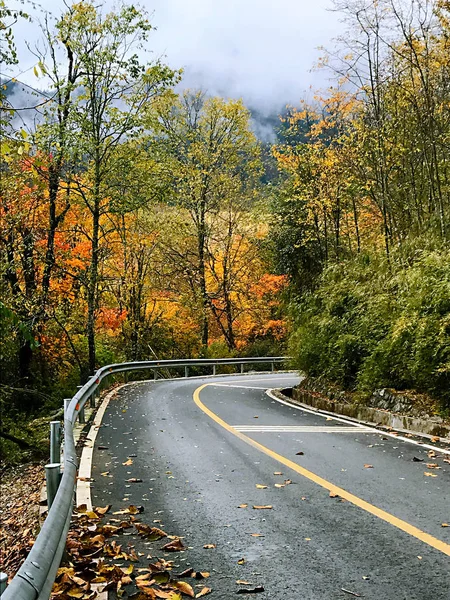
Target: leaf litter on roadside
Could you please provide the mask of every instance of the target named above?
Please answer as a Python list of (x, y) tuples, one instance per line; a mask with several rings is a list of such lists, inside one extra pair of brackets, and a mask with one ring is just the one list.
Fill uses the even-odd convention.
[(40, 500), (40, 491), (45, 477), (43, 465), (39, 464), (16, 467), (3, 471), (1, 477), (0, 512), (2, 516), (0, 532), (0, 558), (1, 570), (11, 577), (16, 573), (34, 544), (35, 538), (39, 530), (39, 506), (45, 505)]
[(119, 599), (126, 593), (130, 600), (143, 600), (165, 598), (172, 600), (180, 600), (184, 597), (200, 598), (212, 592), (211, 588), (204, 586), (196, 593), (192, 585), (186, 581), (180, 580), (187, 577), (199, 580), (208, 578), (210, 572), (188, 569), (177, 575), (174, 571), (174, 562), (163, 558), (155, 559), (144, 568), (135, 566), (145, 554), (137, 552), (131, 544), (126, 547), (120, 542), (119, 534), (126, 535), (125, 530), (133, 532), (151, 543), (167, 537), (170, 541), (159, 549), (165, 552), (183, 552), (186, 548), (179, 537), (170, 535), (161, 529), (139, 521), (143, 509), (134, 505), (114, 512), (113, 515), (120, 515), (122, 519), (112, 518), (106, 523), (102, 522), (112, 506), (99, 507), (89, 510), (85, 504), (76, 509), (67, 540), (66, 547), (68, 558), (68, 565), (59, 568), (52, 592), (52, 600), (94, 600), (99, 592), (112, 590)]

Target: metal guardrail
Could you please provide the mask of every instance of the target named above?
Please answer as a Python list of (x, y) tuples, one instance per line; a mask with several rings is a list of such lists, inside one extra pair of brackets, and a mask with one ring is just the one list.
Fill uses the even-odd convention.
[(84, 423), (84, 404), (94, 397), (102, 381), (107, 377), (114, 374), (142, 370), (153, 370), (156, 380), (158, 369), (174, 367), (185, 368), (185, 376), (188, 376), (189, 367), (202, 366), (212, 366), (214, 375), (218, 365), (241, 365), (241, 373), (245, 364), (270, 364), (273, 371), (276, 363), (286, 363), (289, 359), (285, 357), (250, 357), (244, 358), (209, 359), (186, 359), (136, 362), (113, 364), (100, 368), (74, 396), (66, 406), (64, 414), (64, 467), (60, 483), (46, 519), (28, 556), (11, 582), (1, 596), (1, 600), (48, 600), (64, 550), (73, 510), (73, 503), (77, 471), (77, 461), (73, 430), (77, 417)]

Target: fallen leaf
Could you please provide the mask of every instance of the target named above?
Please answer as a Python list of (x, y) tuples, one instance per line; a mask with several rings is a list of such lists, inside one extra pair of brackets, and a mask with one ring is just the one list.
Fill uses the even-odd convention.
[(271, 509), (274, 507), (271, 505), (255, 505), (254, 504), (253, 509), (259, 509), (257, 510), (266, 509)]
[(194, 598), (195, 594), (193, 589), (191, 585), (186, 582), (181, 581), (173, 582), (173, 586), (184, 594), (190, 597)]
[(96, 512), (92, 511), (89, 511), (84, 514), (90, 519), (98, 519), (99, 517)]
[(373, 465), (369, 464), (364, 464), (364, 468), (373, 468)]
[(133, 573), (134, 567), (133, 565), (129, 565), (129, 566), (125, 568), (121, 568), (122, 572), (126, 575), (131, 575), (129, 574)]
[(237, 579), (236, 584), (241, 585), (251, 585), (251, 583), (245, 580), (238, 580)]
[(430, 477), (435, 477), (433, 478), (437, 477), (437, 475), (433, 473), (428, 472), (424, 472), (424, 475)]
[(360, 594), (359, 594), (355, 592), (353, 592), (344, 588), (341, 588), (341, 592), (342, 591), (346, 593), (356, 597), (360, 597)]
[(246, 562), (245, 558), (242, 558), (238, 560), (237, 563), (237, 564), (242, 565), (246, 563)]
[(152, 577), (154, 581), (158, 584), (162, 585), (167, 584), (170, 580), (170, 573), (167, 571), (161, 571), (163, 572), (152, 573)]
[(311, 538), (307, 537), (303, 539), (305, 539), (305, 541), (311, 541)]
[(142, 513), (144, 509), (142, 506), (130, 505), (129, 504), (128, 510), (131, 515)]
[(152, 527), (146, 524), (140, 523), (134, 523), (134, 525), (139, 534), (143, 536), (152, 541), (155, 541), (167, 536), (167, 533), (160, 529), (155, 527)]
[(279, 488), (281, 488), (285, 487), (285, 484), (274, 484), (274, 487)]
[(244, 588), (239, 589), (236, 593), (239, 594), (251, 594), (260, 593), (265, 591), (263, 586), (255, 586), (257, 587), (244, 589)]
[(439, 465), (436, 463), (428, 463), (426, 464), (427, 468), (432, 469), (440, 469)]
[(194, 597), (199, 598), (203, 597), (205, 596), (212, 592), (211, 588), (205, 587)]
[(248, 506), (248, 504), (242, 504), (237, 507), (239, 508), (247, 508)]
[(113, 512), (114, 515), (129, 514), (133, 515), (138, 513), (143, 512), (143, 507), (138, 507), (134, 505), (130, 505), (128, 508)]
[(450, 525), (447, 523), (443, 523), (442, 522), (441, 527), (449, 527)]
[(438, 442), (440, 441), (440, 437), (438, 436), (433, 436), (431, 439), (432, 442)]
[(105, 472), (102, 472), (101, 475), (102, 476), (106, 477), (107, 476), (111, 473), (108, 471)]
[(206, 544), (202, 547), (205, 549), (215, 549), (216, 547), (216, 545), (214, 544)]
[(70, 590), (65, 591), (65, 594), (72, 598), (83, 598), (84, 594), (85, 593), (83, 589), (74, 586), (69, 589)]
[(162, 547), (162, 550), (169, 552), (176, 552), (185, 550), (185, 548), (183, 544), (180, 539), (177, 538)]
[(281, 472), (274, 472), (273, 474), (277, 476), (283, 475), (283, 473)]
[(127, 466), (129, 466), (133, 464), (133, 461), (130, 457), (128, 460), (122, 463), (122, 465)]
[(182, 578), (183, 577), (189, 577), (194, 573), (194, 569), (191, 567), (190, 567), (178, 575), (178, 577)]
[(302, 451), (300, 451), (295, 454), (297, 455), (304, 455), (304, 452)]
[(259, 489), (266, 489), (267, 487), (267, 485), (260, 484), (256, 484), (256, 488)]
[(264, 537), (264, 535), (263, 534), (255, 533), (253, 533), (249, 534), (253, 537)]
[(330, 491), (329, 496), (329, 497), (334, 498), (339, 497), (339, 495), (335, 492)]
[(417, 558), (420, 560), (422, 560), (422, 556), (418, 555)]
[(210, 573), (208, 572), (194, 572), (191, 576), (197, 580), (200, 580), (208, 578), (210, 575)]
[(141, 483), (143, 480), (139, 478), (131, 478), (124, 481), (127, 481), (125, 482), (134, 483)]

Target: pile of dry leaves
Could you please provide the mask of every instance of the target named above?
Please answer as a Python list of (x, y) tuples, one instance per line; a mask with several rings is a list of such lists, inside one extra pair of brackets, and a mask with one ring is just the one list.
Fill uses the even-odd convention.
[(12, 578), (28, 554), (34, 542), (39, 529), (39, 511), (40, 493), (45, 477), (43, 465), (22, 465), (2, 473), (0, 489), (0, 520), (1, 524), (0, 543), (0, 563), (10, 579)]
[[(184, 597), (199, 598), (204, 597), (213, 590), (196, 582), (210, 577), (208, 572), (195, 572), (192, 568), (176, 574), (174, 562), (165, 558), (157, 558), (138, 552), (130, 545), (125, 548), (119, 543), (121, 535), (133, 532), (148, 541), (154, 542), (164, 539), (164, 544), (157, 550), (165, 554), (184, 551), (186, 549), (179, 537), (169, 535), (161, 529), (143, 523), (139, 516), (143, 509), (133, 505), (113, 513), (106, 523), (104, 522), (111, 506), (96, 508), (90, 511), (83, 505), (77, 508), (67, 541), (68, 565), (60, 568), (52, 592), (52, 598), (60, 600), (93, 600), (100, 591), (113, 590), (118, 597), (126, 595), (134, 600), (165, 599), (180, 600)], [(147, 566), (141, 567), (136, 564), (146, 560)]]

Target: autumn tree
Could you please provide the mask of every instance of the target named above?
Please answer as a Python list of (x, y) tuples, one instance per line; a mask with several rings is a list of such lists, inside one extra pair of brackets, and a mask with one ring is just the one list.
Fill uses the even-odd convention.
[(95, 345), (95, 323), (99, 297), (99, 263), (101, 259), (102, 217), (107, 213), (110, 193), (109, 176), (114, 154), (122, 142), (140, 132), (143, 127), (143, 119), (153, 99), (172, 84), (176, 78), (175, 73), (158, 61), (151, 63), (141, 63), (136, 51), (142, 48), (152, 27), (145, 14), (132, 6), (123, 5), (118, 11), (104, 14), (90, 2), (81, 2), (72, 6), (57, 23), (58, 42), (74, 57), (82, 74), (78, 81), (77, 107), (73, 114), (73, 126), (76, 131), (79, 154), (86, 169), (82, 176), (76, 178), (76, 191), (91, 213), (91, 229), (88, 235), (91, 243), (91, 257), (86, 285), (87, 303), (87, 337), (89, 353), (89, 369), (92, 373), (96, 368)]
[(211, 247), (213, 221), (223, 211), (229, 211), (230, 205), (243, 206), (251, 198), (258, 175), (259, 151), (256, 139), (250, 128), (249, 113), (241, 101), (226, 101), (220, 98), (208, 98), (201, 92), (186, 92), (180, 97), (169, 98), (158, 105), (158, 124), (156, 128), (156, 138), (167, 166), (166, 170), (172, 189), (171, 198), (186, 214), (196, 244), (187, 256), (173, 248), (171, 253), (187, 272), (194, 284), (193, 291), (199, 295), (199, 308), (201, 315), (201, 339), (205, 349), (208, 344), (212, 297), (208, 288), (207, 273), (208, 251)]

